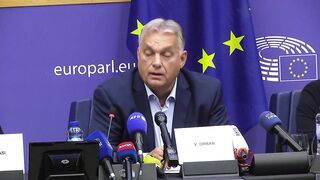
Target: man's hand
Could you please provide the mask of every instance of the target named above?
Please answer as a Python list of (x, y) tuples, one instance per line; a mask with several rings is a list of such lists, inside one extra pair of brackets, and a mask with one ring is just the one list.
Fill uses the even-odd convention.
[(161, 162), (163, 159), (163, 150), (164, 150), (163, 146), (159, 146), (161, 147), (157, 147), (150, 152), (149, 155), (153, 156), (155, 158), (159, 159)]

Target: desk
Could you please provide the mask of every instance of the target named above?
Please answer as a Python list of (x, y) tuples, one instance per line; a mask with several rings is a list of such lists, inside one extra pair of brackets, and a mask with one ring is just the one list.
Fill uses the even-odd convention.
[[(252, 176), (254, 175), (235, 177), (229, 177), (225, 176), (223, 177), (212, 177), (194, 178), (189, 178), (186, 180), (214, 180), (238, 180), (242, 179), (247, 180), (315, 180), (315, 174), (309, 173), (307, 174), (299, 174), (281, 175), (277, 175), (259, 176)], [(178, 174), (170, 174), (166, 177), (168, 178), (158, 178), (158, 180), (163, 180), (161, 179), (168, 180), (180, 180), (183, 178), (180, 178)]]
[[(214, 180), (243, 180), (241, 179), (248, 180), (316, 180), (316, 175), (311, 173), (307, 173), (309, 174), (298, 174), (282, 175), (278, 175), (260, 176), (250, 176), (232, 177), (213, 177), (215, 178), (209, 177), (198, 178), (192, 179), (194, 178), (189, 178), (186, 180)], [(168, 174), (167, 177), (162, 178), (158, 178), (158, 180), (180, 180), (183, 178), (180, 178), (178, 174)], [(28, 180), (27, 174), (25, 175), (24, 176), (24, 180)], [(5, 179), (8, 180), (22, 180), (20, 179)]]
[(315, 174), (311, 173), (306, 173), (308, 174), (296, 174), (280, 175), (276, 175), (258, 176), (242, 176), (243, 179), (248, 180), (315, 180)]
[[(310, 169), (310, 171), (315, 173), (297, 174), (275, 175), (257, 176), (252, 175), (248, 175), (237, 177), (226, 176), (222, 177), (205, 177), (189, 178), (186, 180), (199, 180), (197, 179), (204, 180), (208, 180), (215, 179), (219, 180), (223, 179), (230, 180), (237, 180), (241, 179), (248, 180), (316, 180), (316, 175), (317, 176), (319, 176), (317, 178), (320, 179), (320, 156), (316, 156), (312, 163), (312, 165)], [(166, 177), (160, 178), (157, 179), (160, 180), (179, 180), (183, 178), (180, 178), (179, 174), (167, 174)], [(10, 179), (5, 179), (8, 180), (20, 180), (22, 179), (12, 178)], [(28, 180), (27, 175), (25, 175), (24, 180)]]

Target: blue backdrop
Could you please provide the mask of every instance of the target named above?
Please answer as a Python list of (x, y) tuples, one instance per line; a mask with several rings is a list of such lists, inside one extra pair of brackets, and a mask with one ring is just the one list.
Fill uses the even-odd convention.
[[(130, 3), (111, 3), (107, 4), (74, 5), (12, 8), (0, 8), (0, 81), (1, 85), (0, 94), (0, 123), (5, 133), (23, 133), (24, 137), (26, 160), (28, 152), (28, 143), (36, 141), (62, 141), (66, 139), (66, 132), (70, 102), (78, 99), (91, 98), (93, 91), (97, 84), (116, 73), (120, 73), (135, 66), (135, 61), (126, 44), (129, 18)], [(262, 74), (257, 76), (262, 77), (265, 91), (265, 99), (269, 100), (271, 94), (276, 92), (302, 88), (310, 80), (318, 78), (317, 54), (320, 48), (318, 29), (320, 25), (317, 19), (320, 15), (320, 2), (316, 0), (288, 0), (276, 1), (250, 0), (249, 4), (253, 22), (253, 30), (256, 39), (257, 57), (261, 66)], [(254, 152), (264, 152), (265, 133), (259, 125), (246, 132), (246, 137)], [(287, 72), (288, 57), (300, 58), (304, 57), (312, 67), (306, 74), (300, 64), (292, 67), (296, 77), (289, 76)], [(233, 30), (236, 37), (242, 35)], [(201, 66), (193, 70), (202, 70)], [(296, 76), (305, 74), (304, 78)], [(206, 73), (214, 69), (208, 68)], [(224, 37), (230, 37), (230, 32)], [(242, 52), (236, 49), (234, 53)], [(208, 51), (208, 55), (214, 52)]]

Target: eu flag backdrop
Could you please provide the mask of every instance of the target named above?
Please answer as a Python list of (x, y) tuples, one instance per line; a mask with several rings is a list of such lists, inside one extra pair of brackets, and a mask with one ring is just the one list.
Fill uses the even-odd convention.
[(223, 88), (224, 98), (230, 122), (234, 124), (244, 133), (257, 123), (259, 114), (267, 109), (265, 93), (262, 80), (253, 30), (249, 6), (247, 0), (132, 0), (131, 2), (127, 42), (129, 48), (135, 55), (138, 44), (138, 36), (144, 24), (155, 18), (173, 19), (181, 25), (186, 35), (186, 49), (188, 53), (188, 58), (186, 66), (188, 69), (218, 78), (222, 82)]

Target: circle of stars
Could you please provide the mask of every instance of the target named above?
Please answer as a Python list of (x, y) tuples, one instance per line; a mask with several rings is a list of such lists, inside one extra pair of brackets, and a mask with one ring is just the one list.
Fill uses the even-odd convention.
[[(306, 73), (307, 75), (308, 71), (308, 66), (307, 62), (303, 59), (301, 59), (297, 58), (296, 60), (294, 59), (291, 61), (288, 68), (289, 68), (289, 73), (295, 78), (301, 78), (305, 76)], [(294, 73), (293, 70), (293, 65), (297, 63), (301, 63), (304, 67), (304, 69), (302, 73)]]

